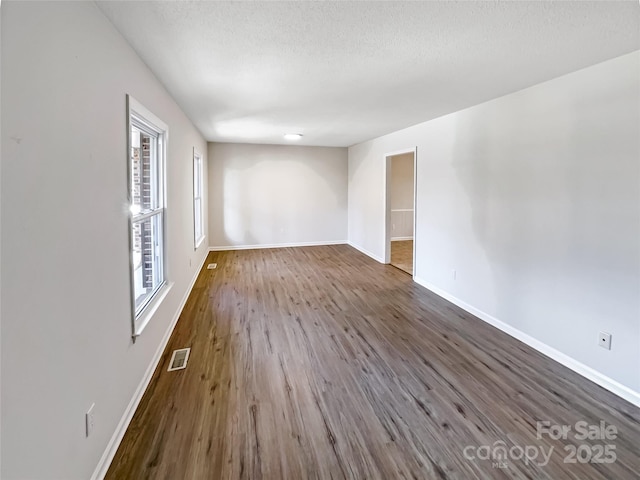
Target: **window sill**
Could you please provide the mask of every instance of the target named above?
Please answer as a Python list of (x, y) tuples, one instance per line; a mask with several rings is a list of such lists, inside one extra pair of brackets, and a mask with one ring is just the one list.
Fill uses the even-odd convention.
[(156, 312), (175, 283), (165, 283), (157, 292), (154, 297), (140, 314), (134, 321), (134, 331), (133, 336), (134, 342), (137, 337), (141, 335), (142, 332)]

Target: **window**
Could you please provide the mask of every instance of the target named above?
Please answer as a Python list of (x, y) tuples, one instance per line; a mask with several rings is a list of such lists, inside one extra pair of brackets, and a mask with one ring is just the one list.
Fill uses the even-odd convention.
[(193, 179), (194, 183), (193, 190), (194, 207), (193, 205), (194, 215), (194, 248), (198, 248), (204, 240), (204, 228), (203, 205), (203, 161), (202, 157), (194, 148), (193, 161)]
[(131, 279), (134, 336), (140, 333), (148, 320), (143, 315), (159, 291), (166, 283), (164, 263), (165, 253), (165, 214), (166, 206), (164, 173), (166, 149), (167, 126), (128, 95), (129, 145), (129, 188), (131, 243)]

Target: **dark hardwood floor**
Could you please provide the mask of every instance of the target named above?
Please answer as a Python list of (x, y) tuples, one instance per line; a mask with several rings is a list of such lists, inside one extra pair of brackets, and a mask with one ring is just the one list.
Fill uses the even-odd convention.
[[(347, 245), (209, 253), (208, 262), (218, 262), (218, 270), (202, 270), (165, 352), (106, 476), (110, 480), (137, 479), (197, 480), (407, 479), (637, 479), (640, 471), (640, 410), (412, 282), (412, 278), (394, 267), (379, 264)], [(576, 440), (574, 428), (567, 439), (536, 438), (537, 421), (574, 426), (578, 421), (616, 426), (618, 434), (615, 440)], [(615, 463), (563, 463), (570, 450), (584, 443), (580, 459), (599, 451), (598, 445), (615, 445)], [(192, 347), (187, 369), (166, 372), (172, 349)], [(478, 458), (502, 445), (513, 452), (502, 463)], [(518, 448), (539, 451), (535, 461), (524, 461)], [(548, 453), (553, 447), (547, 465), (538, 465)]]

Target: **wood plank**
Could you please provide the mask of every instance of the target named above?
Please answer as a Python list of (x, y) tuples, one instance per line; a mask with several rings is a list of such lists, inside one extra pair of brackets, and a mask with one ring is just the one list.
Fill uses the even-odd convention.
[[(637, 479), (640, 468), (640, 410), (630, 404), (412, 282), (403, 271), (375, 262), (347, 245), (221, 252), (210, 252), (206, 263), (218, 262), (217, 270), (202, 270), (173, 335), (107, 474), (108, 480), (135, 479), (368, 479)], [(465, 459), (464, 446), (492, 446), (501, 441), (509, 446), (553, 448), (548, 465), (508, 458), (505, 468), (494, 468), (492, 460)], [(578, 421), (616, 426), (620, 435), (612, 441), (536, 438), (537, 421), (573, 426)], [(613, 443), (617, 459), (614, 463), (564, 463), (566, 445)], [(191, 347), (187, 369), (166, 372), (172, 350)]]
[(390, 264), (412, 275), (413, 275), (413, 240), (399, 240), (391, 242), (391, 255)]

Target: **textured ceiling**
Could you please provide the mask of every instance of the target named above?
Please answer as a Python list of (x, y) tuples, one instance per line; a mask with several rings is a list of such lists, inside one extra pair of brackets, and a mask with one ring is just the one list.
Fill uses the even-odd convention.
[(348, 146), (488, 100), (640, 48), (640, 9), (637, 0), (624, 2), (449, 2), (166, 2), (106, 1), (97, 4), (174, 97), (208, 141), (263, 143), (289, 143), (282, 138), (285, 132), (303, 132), (302, 145)]

